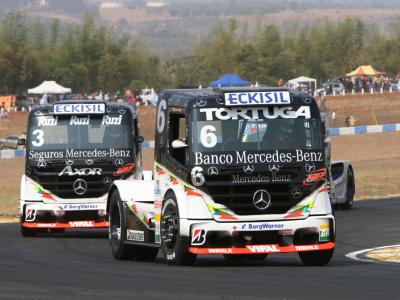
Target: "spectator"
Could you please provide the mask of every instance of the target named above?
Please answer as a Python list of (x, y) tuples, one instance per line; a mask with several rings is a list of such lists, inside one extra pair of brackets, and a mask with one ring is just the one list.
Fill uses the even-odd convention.
[(5, 102), (2, 102), (1, 106), (0, 107), (0, 118), (5, 118), (6, 114), (5, 113)]
[(332, 111), (331, 117), (331, 121), (333, 126), (336, 126), (336, 112), (334, 111)]
[(350, 116), (346, 118), (345, 123), (346, 121), (346, 127), (354, 127), (356, 123), (356, 118), (355, 120), (354, 116), (350, 115)]

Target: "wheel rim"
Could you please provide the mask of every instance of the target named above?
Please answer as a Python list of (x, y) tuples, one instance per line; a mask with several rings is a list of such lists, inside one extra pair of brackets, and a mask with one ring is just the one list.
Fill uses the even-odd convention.
[(121, 220), (119, 212), (119, 208), (116, 204), (113, 208), (110, 218), (109, 226), (110, 238), (112, 244), (115, 245), (119, 243), (121, 239)]
[(161, 227), (163, 243), (166, 247), (166, 248), (170, 250), (174, 249), (177, 241), (178, 229), (179, 229), (178, 220), (177, 214), (174, 208), (170, 206), (168, 206), (165, 212), (162, 217), (162, 229)]

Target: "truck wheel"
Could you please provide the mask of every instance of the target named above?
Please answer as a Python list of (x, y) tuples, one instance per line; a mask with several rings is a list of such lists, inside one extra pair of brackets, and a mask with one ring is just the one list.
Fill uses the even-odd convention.
[(23, 227), (22, 224), (25, 218), (25, 216), (21, 216), (20, 219), (20, 232), (23, 237), (34, 237), (39, 233), (46, 233), (47, 231), (47, 229), (45, 228), (31, 228)]
[(158, 248), (154, 247), (148, 247), (137, 245), (131, 245), (125, 244), (126, 238), (126, 222), (125, 215), (123, 212), (122, 202), (119, 195), (118, 191), (113, 191), (111, 198), (109, 216), (109, 239), (113, 257), (117, 260), (126, 260), (133, 259), (147, 261), (154, 260), (157, 256), (158, 252)]
[(354, 177), (352, 169), (349, 169), (348, 175), (347, 178), (346, 195), (346, 199), (344, 203), (341, 205), (342, 209), (344, 209), (348, 210), (352, 208), (353, 207), (355, 190)]
[(334, 251), (334, 249), (331, 249), (327, 250), (316, 251), (304, 252), (300, 252), (298, 253), (300, 258), (304, 265), (309, 266), (322, 266), (328, 264), (331, 259), (333, 255)]
[(133, 259), (134, 255), (133, 247), (130, 245), (123, 244), (126, 239), (126, 234), (124, 218), (122, 210), (122, 205), (119, 193), (115, 189), (111, 196), (110, 208), (109, 213), (109, 240), (113, 257), (117, 260), (122, 260)]
[(164, 255), (164, 258), (167, 263), (173, 265), (192, 265), (195, 261), (196, 255), (188, 252), (189, 242), (188, 238), (180, 237), (180, 231), (179, 214), (178, 205), (174, 193), (168, 193), (164, 201), (161, 214), (161, 223), (160, 227), (161, 235), (161, 248)]

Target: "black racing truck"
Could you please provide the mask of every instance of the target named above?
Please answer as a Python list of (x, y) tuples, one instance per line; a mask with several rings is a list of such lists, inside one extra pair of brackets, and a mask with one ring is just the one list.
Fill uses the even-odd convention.
[(32, 236), (42, 232), (62, 232), (67, 228), (99, 228), (108, 226), (106, 207), (108, 190), (115, 179), (134, 179), (142, 173), (140, 155), (140, 143), (144, 140), (139, 135), (136, 111), (128, 105), (95, 101), (63, 101), (50, 105), (34, 107), (28, 116), (27, 140), (20, 140), (19, 144), (26, 145), (26, 154), (25, 173), (22, 177), (19, 208), (20, 228), (23, 236)]
[(168, 264), (192, 264), (197, 255), (206, 254), (222, 255), (227, 259), (239, 260), (248, 259), (264, 259), (268, 254), (296, 252), (305, 265), (324, 265), (330, 261), (335, 247), (335, 218), (332, 212), (331, 196), (330, 151), (326, 130), (314, 98), (308, 95), (277, 88), (219, 88), (192, 90), (165, 90), (160, 93), (157, 107), (154, 166), (153, 175), (143, 180), (115, 180), (108, 195), (109, 233), (112, 255), (117, 259), (154, 259), (160, 247), (165, 260)]

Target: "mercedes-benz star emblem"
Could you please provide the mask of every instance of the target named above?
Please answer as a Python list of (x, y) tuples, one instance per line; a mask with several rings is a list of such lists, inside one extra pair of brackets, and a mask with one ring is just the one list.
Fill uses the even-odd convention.
[(253, 196), (253, 204), (255, 207), (257, 209), (261, 211), (265, 210), (270, 206), (271, 202), (271, 198), (269, 193), (265, 190), (261, 189), (256, 191)]
[(309, 173), (311, 173), (315, 171), (315, 164), (311, 163), (307, 163), (305, 166), (306, 171)]
[(70, 166), (73, 165), (73, 161), (71, 160), (66, 160), (66, 165)]
[(211, 176), (212, 175), (218, 175), (218, 169), (214, 166), (212, 166), (208, 168), (207, 173), (207, 174)]
[(196, 103), (199, 107), (202, 107), (206, 105), (207, 104), (207, 100), (202, 97), (198, 97), (200, 98), (197, 98)]
[(224, 100), (221, 96), (217, 96), (216, 99), (216, 101), (217, 103), (222, 105), (223, 103), (224, 105)]
[(292, 190), (292, 195), (294, 199), (297, 199), (301, 197), (302, 196), (302, 192), (301, 188), (297, 187), (294, 187)]
[(86, 165), (91, 165), (95, 162), (91, 159), (86, 159), (85, 161)]
[(42, 160), (38, 162), (38, 167), (41, 168), (45, 168), (47, 165), (45, 161)]
[(278, 165), (272, 164), (274, 165), (269, 165), (269, 171), (273, 173), (275, 173), (279, 172), (280, 166)]
[(247, 165), (243, 167), (243, 171), (247, 174), (252, 174), (254, 171), (254, 166), (252, 165)]
[(104, 179), (104, 183), (107, 184), (111, 184), (112, 181), (111, 178), (107, 177), (105, 178)]
[(86, 193), (87, 189), (87, 184), (85, 180), (81, 179), (77, 179), (73, 184), (73, 188), (74, 192), (78, 195), (82, 195)]
[(115, 165), (118, 166), (122, 166), (124, 162), (123, 163), (123, 159), (120, 158), (115, 160)]

